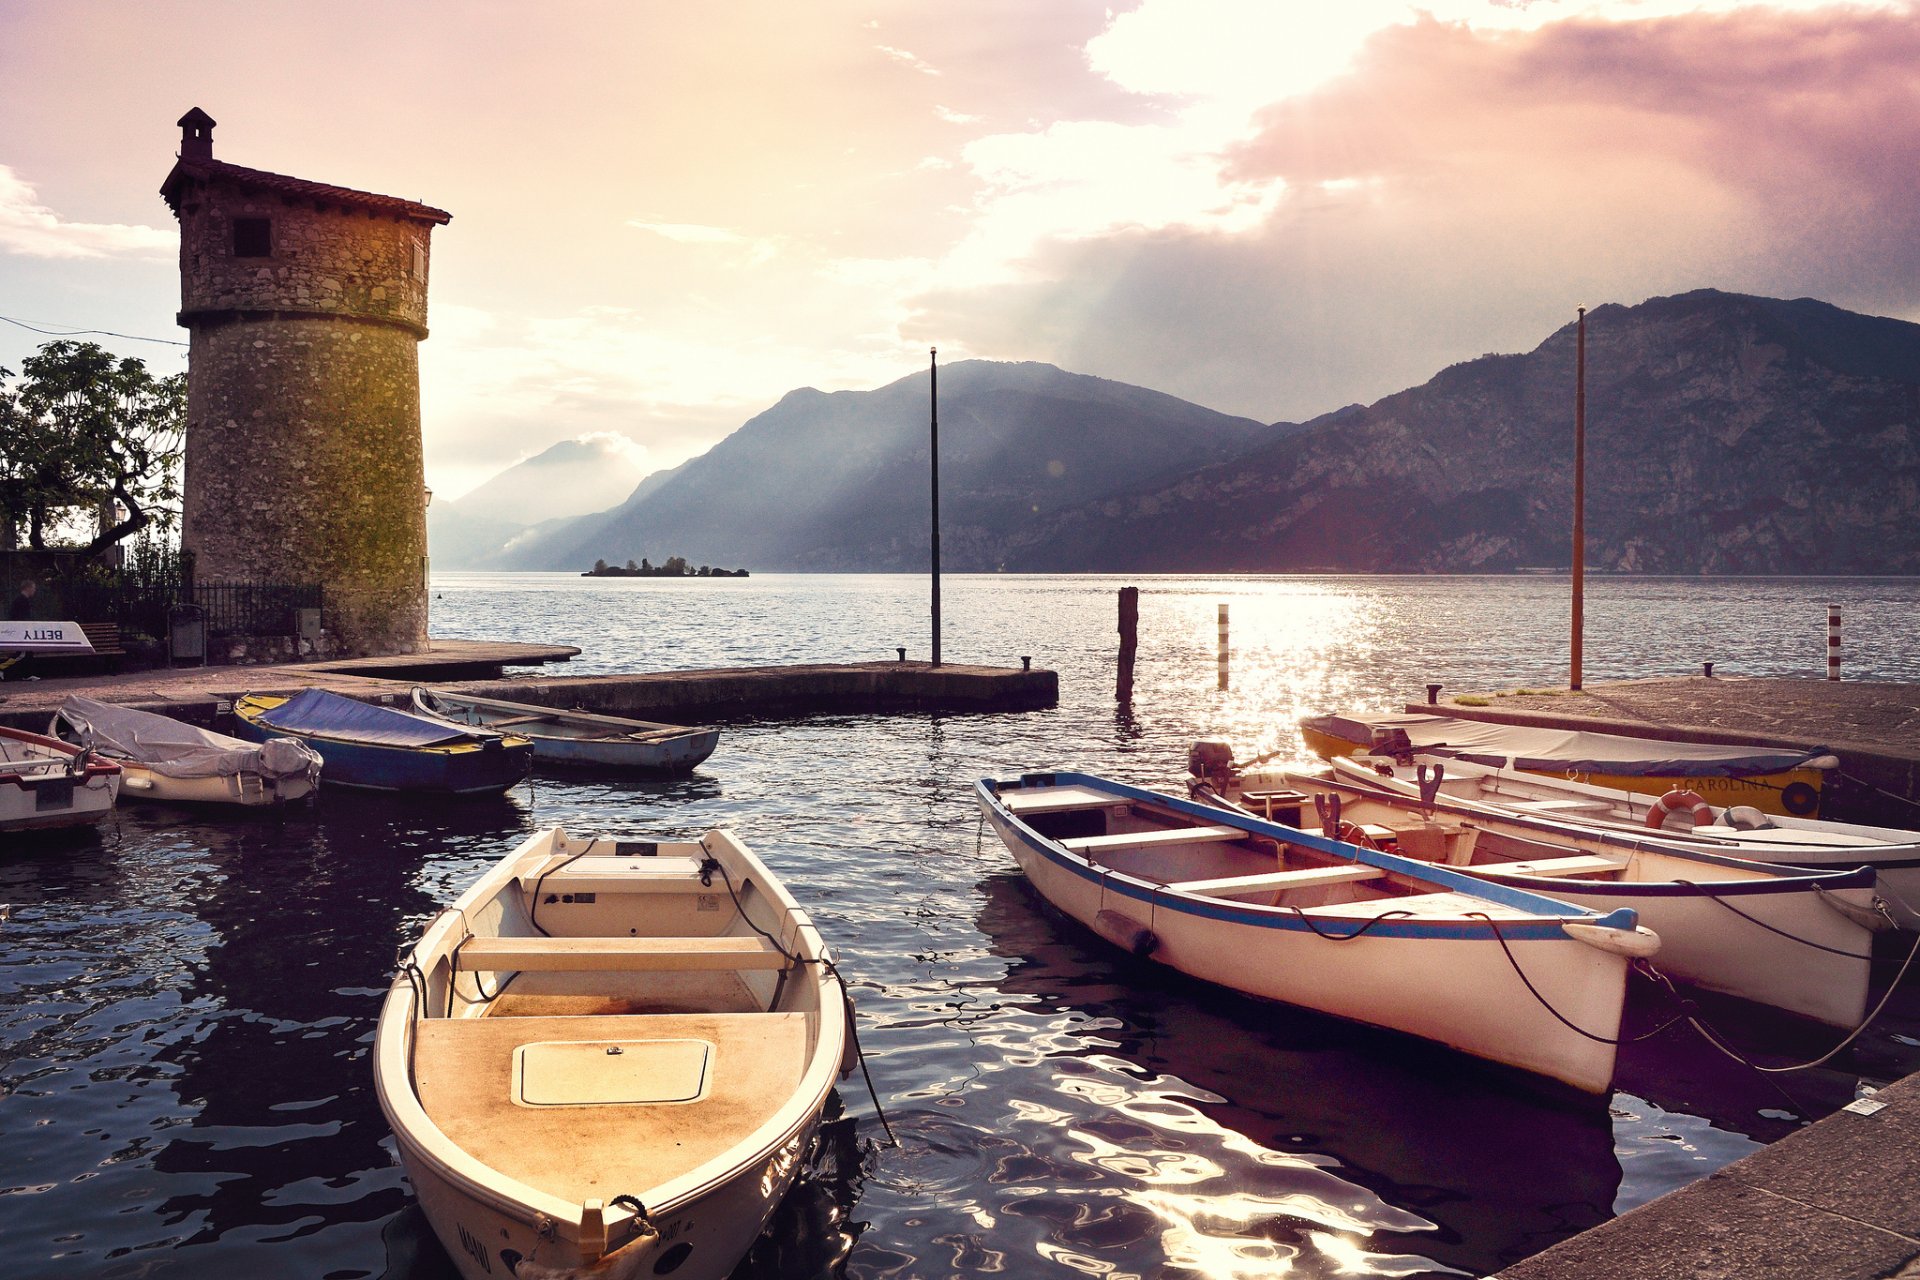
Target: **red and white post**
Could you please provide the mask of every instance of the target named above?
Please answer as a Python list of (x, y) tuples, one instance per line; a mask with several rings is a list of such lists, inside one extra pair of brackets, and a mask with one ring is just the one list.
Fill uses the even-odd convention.
[(1840, 605), (1831, 602), (1828, 606), (1827, 631), (1827, 657), (1826, 680), (1833, 681), (1840, 681), (1841, 645), (1841, 616)]
[(1227, 690), (1229, 686), (1229, 612), (1227, 603), (1223, 602), (1218, 605), (1218, 690)]

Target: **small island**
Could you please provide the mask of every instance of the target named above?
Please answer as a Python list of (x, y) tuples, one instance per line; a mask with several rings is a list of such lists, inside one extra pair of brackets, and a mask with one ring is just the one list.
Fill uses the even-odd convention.
[(655, 566), (645, 557), (637, 564), (629, 558), (624, 567), (609, 564), (603, 559), (597, 560), (591, 570), (585, 571), (579, 576), (601, 577), (749, 577), (749, 571), (745, 569), (730, 569), (702, 565), (697, 568), (692, 568), (683, 557), (672, 556), (661, 565)]

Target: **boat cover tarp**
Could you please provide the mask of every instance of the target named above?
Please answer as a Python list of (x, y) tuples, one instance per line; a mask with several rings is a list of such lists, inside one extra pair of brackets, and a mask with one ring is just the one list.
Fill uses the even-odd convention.
[(1543, 772), (1593, 773), (1620, 776), (1710, 776), (1741, 777), (1782, 772), (1800, 767), (1828, 751), (1664, 741), (1580, 730), (1516, 725), (1423, 714), (1368, 716), (1320, 716), (1301, 721), (1307, 728), (1366, 747), (1400, 730), (1414, 751), (1427, 751), (1485, 765)]
[(292, 732), (321, 735), (374, 745), (408, 748), (422, 748), (498, 736), (465, 729), (379, 705), (363, 703), (319, 688), (308, 688), (279, 706), (256, 715), (256, 722)]
[(94, 750), (110, 758), (132, 761), (163, 775), (178, 778), (224, 777), (253, 772), (267, 778), (298, 776), (319, 768), (320, 758), (311, 748), (290, 738), (279, 738), (257, 745), (154, 713), (70, 694), (58, 711), (59, 717), (71, 727), (70, 733), (89, 742)]

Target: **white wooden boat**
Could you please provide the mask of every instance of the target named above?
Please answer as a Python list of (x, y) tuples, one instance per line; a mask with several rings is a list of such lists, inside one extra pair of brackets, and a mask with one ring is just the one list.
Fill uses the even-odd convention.
[(49, 725), (49, 734), (90, 749), (122, 765), (124, 797), (166, 802), (232, 804), (250, 807), (275, 805), (305, 798), (316, 788), (323, 760), (310, 746), (289, 737), (275, 737), (257, 745), (155, 713), (69, 694)]
[(1085, 774), (1051, 773), (977, 784), (980, 808), (1037, 891), (1058, 909), (1134, 954), (1238, 991), (1410, 1034), (1597, 1093), (1611, 1085), (1628, 961), (1655, 953), (1660, 941), (1626, 909), (1603, 915), (1514, 887)]
[(114, 804), (122, 781), (121, 766), (72, 744), (22, 730), (0, 727), (0, 832), (39, 830), (94, 824), (103, 819)]
[(1590, 729), (1528, 725), (1412, 712), (1392, 714), (1323, 715), (1300, 720), (1301, 735), (1311, 751), (1327, 759), (1354, 754), (1385, 754), (1404, 757), (1416, 752), (1558, 777), (1574, 777), (1606, 787), (1658, 796), (1682, 787), (1700, 791), (1719, 804), (1753, 806), (1772, 814), (1810, 815), (1818, 813), (1827, 772), (1839, 763), (1824, 747), (1811, 750), (1754, 745), (1730, 745), (1645, 738)]
[(669, 772), (688, 772), (710, 756), (717, 745), (720, 730), (711, 727), (670, 725), (602, 714), (480, 697), (456, 691), (415, 687), (411, 698), (418, 713), (465, 726), (506, 729), (533, 740), (535, 762), (598, 768)]
[(1564, 824), (1611, 832), (1637, 841), (1643, 847), (1702, 851), (1761, 862), (1816, 869), (1850, 869), (1865, 865), (1877, 870), (1881, 889), (1906, 927), (1920, 920), (1920, 832), (1758, 812), (1745, 806), (1705, 807), (1705, 824), (1691, 801), (1651, 796), (1464, 761), (1417, 756), (1412, 764), (1399, 765), (1383, 757), (1355, 757), (1328, 761), (1336, 775), (1417, 796), (1419, 765), (1442, 766), (1441, 799), (1523, 817), (1549, 817)]
[(756, 1238), (803, 1162), (846, 1047), (845, 998), (825, 944), (804, 911), (752, 853), (727, 831), (709, 831), (696, 842), (658, 844), (573, 836), (555, 828), (528, 839), (430, 923), (386, 995), (375, 1039), (375, 1086), (416, 1194), (435, 1231), (464, 1277), (725, 1277)]
[(1865, 1017), (1874, 932), (1893, 925), (1876, 895), (1876, 876), (1870, 867), (1816, 871), (1765, 864), (1694, 850), (1643, 847), (1639, 840), (1538, 818), (1519, 818), (1375, 787), (1343, 774), (1261, 770), (1251, 779), (1195, 780), (1195, 795), (1272, 814), (1276, 802), (1286, 805), (1278, 820), (1291, 821), (1304, 797), (1322, 822), (1393, 853), (1455, 865), (1472, 875), (1521, 887), (1600, 912), (1630, 907), (1662, 939), (1657, 968), (1671, 977), (1849, 1029)]

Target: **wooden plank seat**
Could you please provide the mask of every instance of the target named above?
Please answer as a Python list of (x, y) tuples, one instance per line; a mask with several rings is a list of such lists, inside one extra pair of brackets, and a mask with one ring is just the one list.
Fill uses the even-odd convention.
[(543, 900), (557, 894), (574, 895), (584, 893), (629, 894), (726, 893), (725, 883), (716, 876), (713, 886), (701, 886), (697, 874), (699, 862), (687, 857), (663, 856), (638, 859), (626, 857), (587, 857), (544, 871), (531, 871), (519, 877), (523, 889), (531, 894), (537, 885)]
[(1545, 876), (1573, 876), (1624, 869), (1629, 860), (1601, 855), (1576, 855), (1567, 857), (1484, 864), (1478, 870), (1518, 875)]
[(1058, 841), (1064, 848), (1081, 853), (1113, 852), (1144, 849), (1173, 844), (1226, 842), (1244, 838), (1247, 833), (1235, 827), (1214, 825), (1163, 829), (1096, 836), (1067, 838)]
[(1383, 874), (1380, 869), (1367, 866), (1331, 866), (1170, 883), (1167, 887), (1178, 891), (1209, 896), (1234, 895), (1265, 891), (1275, 891), (1347, 883), (1356, 883), (1377, 878)]
[(772, 942), (757, 936), (692, 937), (682, 938), (624, 937), (475, 937), (470, 938), (455, 952), (455, 965), (459, 970), (492, 972), (529, 971), (773, 970), (788, 967), (789, 960)]
[[(669, 1180), (715, 1158), (775, 1113), (797, 1087), (807, 1062), (807, 1015), (800, 1013), (687, 1013), (616, 1016), (428, 1018), (414, 1023), (417, 1094), (429, 1116), (447, 1137), (477, 1159), (507, 1176), (571, 1203), (612, 1198)], [(707, 1045), (700, 1096), (690, 1101), (639, 1101), (618, 1105), (593, 1105), (594, 1079), (582, 1079), (580, 1105), (527, 1105), (525, 1047), (578, 1046), (617, 1045), (627, 1052), (597, 1057), (611, 1071), (625, 1071), (664, 1044), (669, 1050), (694, 1054)]]
[(1002, 793), (999, 798), (1008, 810), (1015, 814), (1031, 814), (1114, 807), (1123, 808), (1130, 803), (1121, 797), (1082, 786), (1072, 785), (1031, 790), (1019, 789)]

